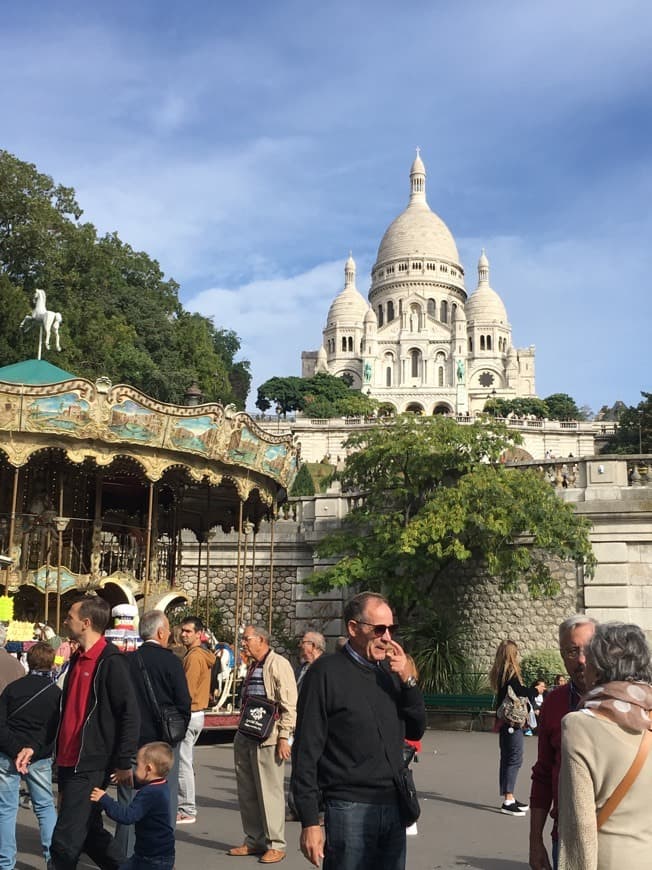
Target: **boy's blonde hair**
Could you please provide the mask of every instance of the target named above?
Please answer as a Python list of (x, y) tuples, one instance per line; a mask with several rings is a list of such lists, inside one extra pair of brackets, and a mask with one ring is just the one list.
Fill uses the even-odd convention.
[(146, 764), (150, 764), (157, 775), (161, 777), (166, 777), (173, 765), (173, 752), (169, 744), (160, 741), (144, 744), (138, 752), (142, 753), (142, 759)]

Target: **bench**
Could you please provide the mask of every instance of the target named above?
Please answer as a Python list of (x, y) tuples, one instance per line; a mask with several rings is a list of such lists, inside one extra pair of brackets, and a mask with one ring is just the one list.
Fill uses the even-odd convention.
[(439, 714), (453, 716), (457, 714), (471, 717), (469, 731), (473, 731), (473, 723), (477, 719), (482, 729), (485, 716), (493, 716), (495, 712), (494, 705), (494, 696), (490, 694), (482, 694), (478, 695), (468, 694), (424, 694), (424, 701), (428, 714)]

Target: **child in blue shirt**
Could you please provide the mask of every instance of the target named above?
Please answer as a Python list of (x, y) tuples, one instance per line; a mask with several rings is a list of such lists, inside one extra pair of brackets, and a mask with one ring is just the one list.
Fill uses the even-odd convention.
[(167, 743), (153, 742), (142, 746), (137, 754), (135, 774), (135, 785), (139, 789), (133, 801), (127, 806), (119, 804), (99, 788), (93, 788), (90, 801), (97, 802), (109, 818), (123, 825), (135, 825), (135, 846), (133, 856), (125, 863), (121, 865), (120, 870), (173, 870), (175, 859), (175, 848), (174, 831), (171, 825), (169, 808), (170, 796), (166, 777), (173, 764), (173, 751)]

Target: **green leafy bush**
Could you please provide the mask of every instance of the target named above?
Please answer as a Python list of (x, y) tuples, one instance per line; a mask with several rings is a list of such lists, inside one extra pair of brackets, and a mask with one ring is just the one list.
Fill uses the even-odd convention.
[(290, 496), (294, 497), (309, 496), (315, 495), (315, 485), (311, 473), (305, 463), (301, 465), (290, 491)]
[(524, 683), (529, 686), (537, 679), (544, 679), (549, 686), (553, 684), (554, 678), (557, 674), (566, 674), (566, 670), (561, 655), (557, 649), (544, 649), (529, 653), (522, 658), (521, 665), (522, 674)]

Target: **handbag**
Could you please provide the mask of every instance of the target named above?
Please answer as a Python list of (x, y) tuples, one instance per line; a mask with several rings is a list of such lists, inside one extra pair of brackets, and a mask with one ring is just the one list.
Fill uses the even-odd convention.
[(498, 708), (496, 712), (496, 717), (513, 727), (522, 728), (527, 720), (528, 716), (528, 703), (527, 698), (517, 696), (512, 687), (508, 684), (507, 692), (503, 701)]
[(262, 696), (248, 695), (242, 708), (237, 731), (245, 736), (263, 742), (271, 733), (274, 723), (278, 717), (278, 711), (276, 703)]
[[(407, 829), (419, 819), (421, 812), (412, 771), (408, 765), (412, 759), (407, 757), (403, 747), (402, 752), (402, 762), (401, 767), (397, 768), (396, 764), (388, 750), (386, 741), (379, 723), (379, 719), (371, 699), (367, 693), (366, 699), (371, 709), (385, 754), (387, 761), (392, 772), (392, 776), (397, 793), (398, 803), (402, 822)], [(389, 679), (388, 675), (382, 672), (383, 677)]]
[(648, 730), (644, 733), (636, 755), (630, 767), (623, 778), (603, 806), (597, 813), (597, 829), (600, 829), (615, 810), (627, 793), (629, 789), (637, 777), (648, 755), (652, 741), (652, 731)]
[(186, 718), (182, 715), (174, 705), (159, 705), (148, 673), (141, 655), (137, 650), (134, 654), (137, 658), (138, 664), (142, 674), (150, 706), (159, 725), (161, 739), (174, 747), (184, 739), (188, 725)]

